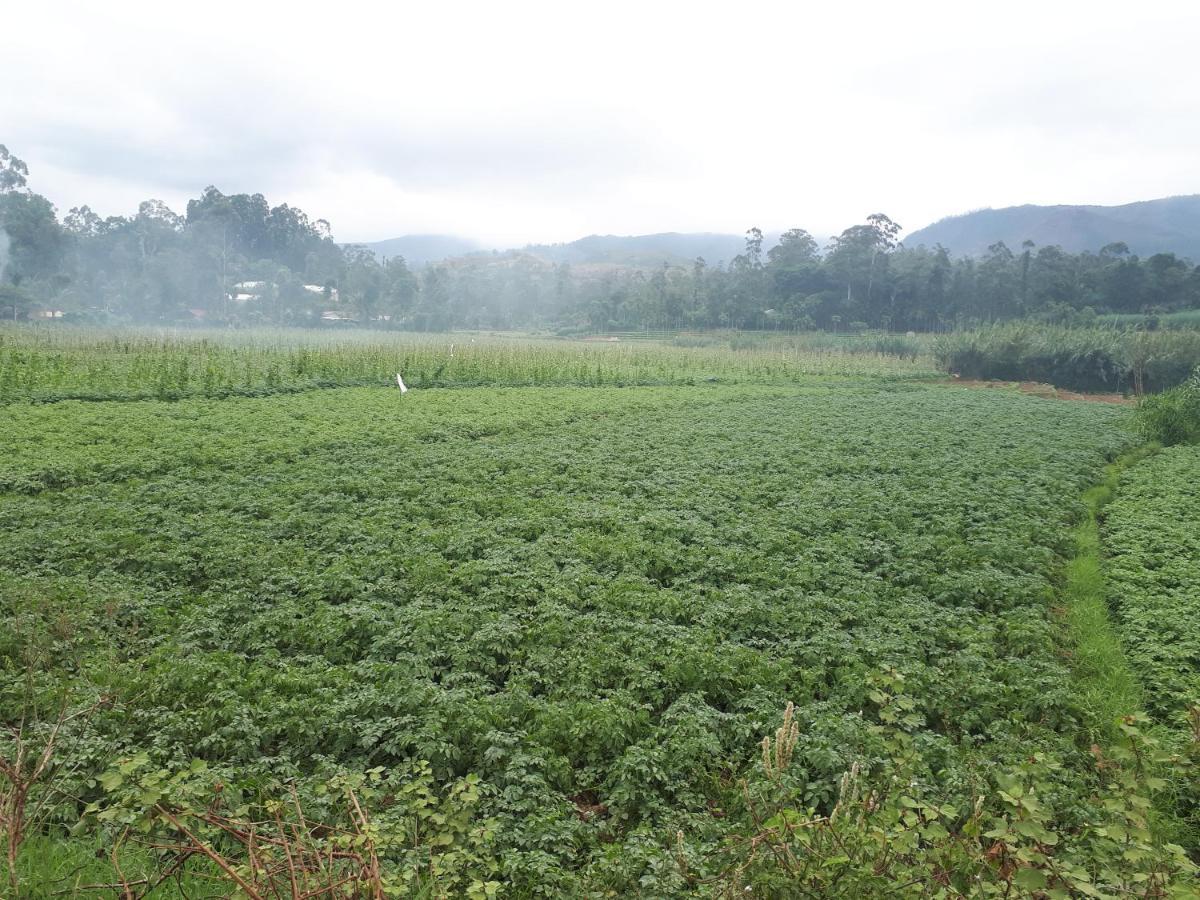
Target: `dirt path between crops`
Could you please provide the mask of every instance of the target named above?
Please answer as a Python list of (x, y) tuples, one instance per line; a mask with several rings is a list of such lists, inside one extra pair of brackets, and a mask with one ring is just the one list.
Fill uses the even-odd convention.
[(1014, 389), (1026, 394), (1043, 398), (1125, 405), (1132, 405), (1137, 401), (1133, 398), (1114, 393), (1082, 393), (1058, 388), (1049, 384), (1034, 382), (993, 381), (951, 378), (940, 383), (975, 389)]

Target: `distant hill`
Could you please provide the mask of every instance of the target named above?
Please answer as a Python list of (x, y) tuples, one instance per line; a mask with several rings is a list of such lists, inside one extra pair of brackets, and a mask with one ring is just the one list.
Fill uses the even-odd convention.
[(373, 250), (380, 259), (402, 256), (410, 266), (420, 266), (430, 262), (437, 262), (447, 258), (480, 251), (486, 249), (477, 242), (464, 238), (448, 235), (423, 235), (419, 234), (399, 237), (361, 245)]
[[(698, 257), (703, 257), (708, 264), (727, 263), (744, 250), (744, 236), (718, 233), (677, 233), (671, 232), (636, 236), (592, 235), (565, 244), (531, 245), (524, 248), (524, 252), (557, 263), (586, 264), (613, 264), (629, 266), (657, 266), (665, 262), (676, 265), (689, 265)], [(774, 238), (764, 240), (764, 249), (775, 243)]]
[[(674, 265), (689, 265), (700, 255), (708, 264), (727, 263), (744, 250), (745, 240), (741, 235), (710, 233), (672, 233), (630, 236), (592, 235), (568, 243), (531, 245), (512, 252), (553, 263), (568, 263), (574, 265), (608, 265), (642, 267), (656, 267), (665, 262)], [(435, 235), (410, 235), (377, 242), (361, 244), (382, 257), (403, 256), (410, 265), (415, 267), (490, 250), (477, 242), (455, 236)], [(764, 235), (764, 251), (776, 243), (779, 235)]]
[(990, 245), (1002, 240), (1016, 253), (1027, 238), (1039, 246), (1055, 244), (1070, 252), (1097, 251), (1107, 244), (1122, 241), (1136, 254), (1143, 257), (1161, 252), (1171, 252), (1200, 262), (1200, 195), (1187, 195), (1114, 206), (1039, 206), (1033, 205), (981, 210), (943, 219), (904, 238), (904, 244), (909, 247), (942, 245), (956, 255), (983, 255)]

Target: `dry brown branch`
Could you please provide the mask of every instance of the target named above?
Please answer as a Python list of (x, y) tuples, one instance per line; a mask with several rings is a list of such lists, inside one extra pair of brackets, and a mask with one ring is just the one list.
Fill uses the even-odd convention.
[[(54, 781), (58, 774), (53, 764), (63, 728), (73, 720), (89, 717), (108, 701), (103, 697), (90, 706), (69, 713), (69, 697), (63, 697), (57, 717), (38, 750), (31, 746), (25, 714), (11, 730), (12, 748), (10, 756), (0, 756), (0, 778), (3, 782), (0, 792), (0, 833), (5, 843), (9, 885), (14, 897), (20, 894), (16, 863), (18, 854), (30, 827), (44, 812)], [(29, 808), (31, 793), (39, 786), (47, 792)]]
[(180, 833), (188, 839), (192, 847), (206, 856), (245, 892), (251, 900), (263, 900), (262, 896), (240, 876), (227, 860), (211, 848), (191, 831), (181, 820), (168, 810), (160, 806), (159, 809), (162, 813)]

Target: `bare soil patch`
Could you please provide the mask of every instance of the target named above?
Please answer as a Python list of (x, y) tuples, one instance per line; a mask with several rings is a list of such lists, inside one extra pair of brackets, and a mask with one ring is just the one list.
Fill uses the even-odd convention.
[(1018, 390), (1022, 393), (1043, 398), (1122, 405), (1131, 405), (1136, 402), (1135, 398), (1116, 393), (1084, 393), (1058, 388), (1050, 384), (1029, 381), (1025, 382), (978, 380), (968, 379), (950, 378), (941, 383), (976, 389), (1003, 389)]

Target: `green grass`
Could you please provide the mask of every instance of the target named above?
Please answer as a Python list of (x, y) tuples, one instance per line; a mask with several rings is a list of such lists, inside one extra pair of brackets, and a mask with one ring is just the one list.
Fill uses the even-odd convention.
[(672, 344), (681, 347), (723, 348), (736, 351), (763, 349), (787, 349), (814, 352), (832, 352), (879, 356), (894, 356), (910, 360), (927, 360), (931, 357), (932, 336), (912, 334), (905, 335), (870, 332), (851, 334), (840, 334), (821, 332), (786, 334), (762, 332), (711, 331), (707, 332), (678, 334), (670, 338)]
[(1112, 619), (1103, 567), (1100, 531), (1100, 521), (1118, 486), (1122, 472), (1157, 452), (1157, 447), (1149, 446), (1124, 454), (1104, 469), (1101, 481), (1084, 491), (1082, 499), (1086, 512), (1074, 532), (1075, 554), (1064, 566), (1062, 598), (1073, 642), (1073, 667), (1082, 706), (1087, 712), (1090, 739), (1097, 742), (1110, 741), (1116, 737), (1116, 724), (1121, 718), (1141, 712), (1144, 708), (1141, 685), (1129, 666), (1119, 632)]
[(1200, 328), (1200, 308), (1159, 315), (1135, 314), (1105, 314), (1097, 317), (1097, 322), (1101, 324), (1133, 329), (1138, 328), (1182, 329), (1193, 328)]
[[(100, 900), (124, 900), (112, 860), (112, 841), (97, 835), (81, 838), (37, 834), (30, 837), (23, 845), (18, 863), (20, 900), (60, 900), (64, 897)], [(214, 877), (214, 873), (199, 860), (191, 860), (179, 873), (160, 884), (149, 896), (160, 898), (170, 897), (185, 900), (214, 900), (230, 896), (227, 884)], [(147, 852), (125, 847), (117, 853), (119, 869), (140, 897), (146, 886), (136, 883), (146, 879), (157, 880), (156, 860)], [(0, 891), (7, 889), (7, 882), (0, 877)]]

